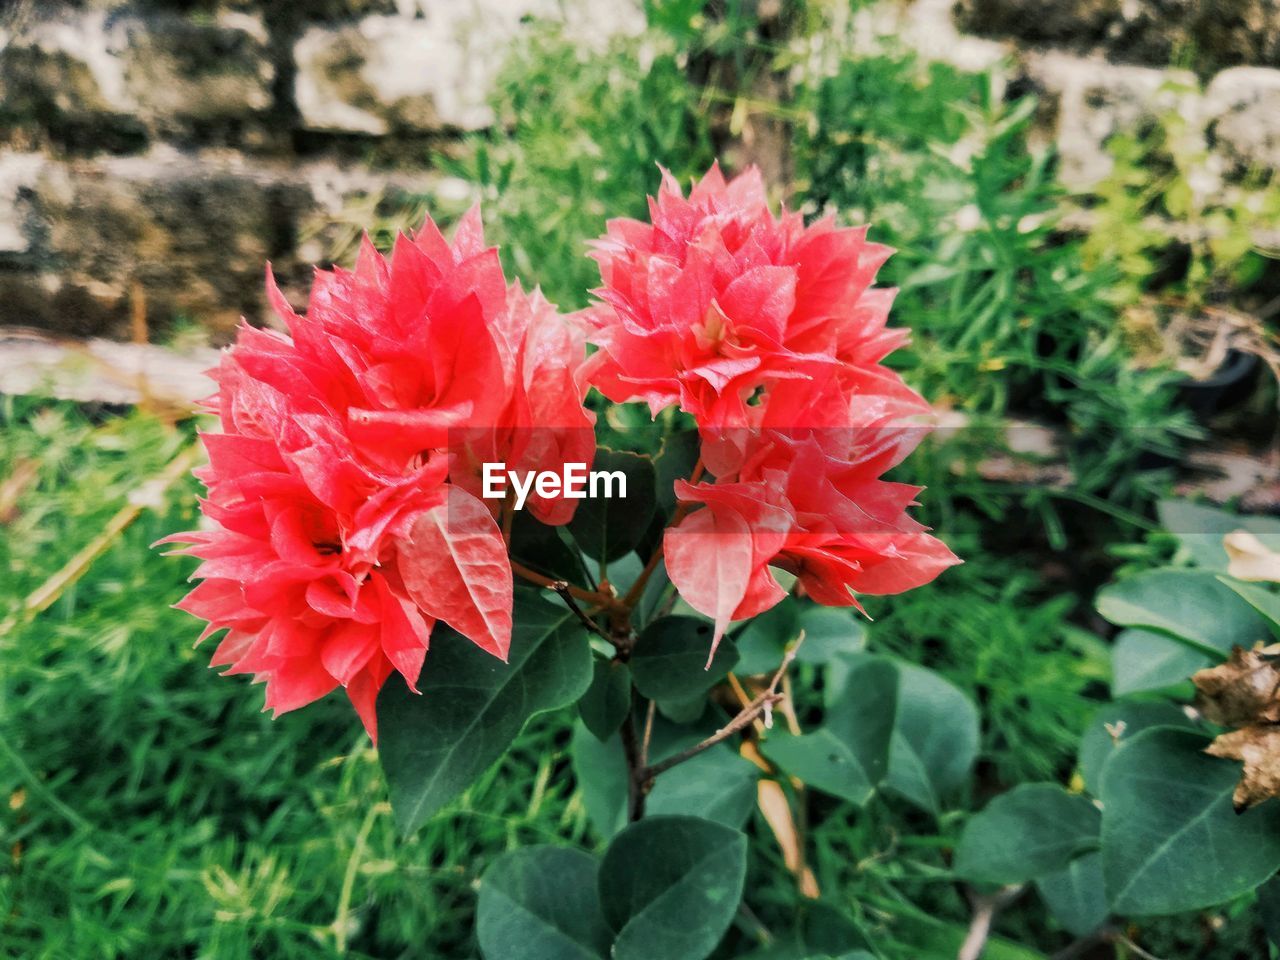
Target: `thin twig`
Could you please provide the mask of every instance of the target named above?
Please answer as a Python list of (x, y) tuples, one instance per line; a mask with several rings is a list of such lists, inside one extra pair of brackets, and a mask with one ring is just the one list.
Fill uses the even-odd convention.
[(966, 937), (957, 955), (957, 960), (979, 960), (986, 946), (994, 918), (1000, 910), (1011, 903), (1025, 891), (1026, 884), (1005, 887), (992, 894), (982, 894), (970, 893), (970, 900), (973, 905), (974, 911)]
[(588, 630), (592, 631), (612, 644), (613, 638), (580, 607), (575, 598), (567, 581), (557, 580), (550, 585), (550, 589), (554, 590)]
[(647, 767), (656, 709), (656, 700), (649, 700), (647, 710), (643, 735), (640, 746), (639, 759), (639, 765), (641, 769)]
[[(573, 597), (591, 604), (597, 604), (605, 608), (611, 608), (617, 606), (617, 602), (615, 598), (596, 591), (591, 591), (569, 584), (567, 588)], [(514, 574), (530, 582), (549, 589), (554, 589), (555, 579), (539, 573), (512, 559), (511, 567)]]
[(1118, 932), (1114, 936), (1114, 940), (1122, 944), (1127, 949), (1142, 960), (1162, 960), (1160, 958), (1141, 947), (1134, 942), (1127, 935)]
[(641, 784), (646, 784), (655, 777), (677, 765), (686, 761), (744, 729), (764, 713), (767, 727), (773, 705), (783, 699), (785, 695), (777, 692), (777, 688), (788, 667), (794, 658), (802, 637), (788, 649), (768, 688), (741, 710), (727, 725), (697, 744), (652, 766), (645, 766), (639, 769), (638, 778)]

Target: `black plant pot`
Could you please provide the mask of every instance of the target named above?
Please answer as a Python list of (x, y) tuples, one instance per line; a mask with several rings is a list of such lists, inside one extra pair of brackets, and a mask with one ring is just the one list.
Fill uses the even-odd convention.
[(1178, 399), (1197, 419), (1205, 420), (1224, 410), (1228, 410), (1248, 399), (1254, 389), (1260, 368), (1260, 361), (1256, 354), (1233, 350), (1229, 350), (1223, 362), (1211, 376), (1202, 380), (1187, 379), (1178, 384)]
[[(1177, 399), (1197, 420), (1204, 422), (1220, 412), (1229, 410), (1247, 400), (1254, 389), (1261, 366), (1258, 355), (1230, 349), (1225, 359), (1210, 377), (1200, 380), (1186, 378), (1177, 384)], [(1148, 470), (1176, 466), (1180, 460), (1161, 453), (1143, 450), (1136, 461), (1139, 470)]]

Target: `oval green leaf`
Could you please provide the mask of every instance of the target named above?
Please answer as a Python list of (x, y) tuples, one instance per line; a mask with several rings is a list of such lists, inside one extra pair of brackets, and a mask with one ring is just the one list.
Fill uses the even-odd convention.
[(605, 839), (612, 838), (626, 823), (627, 781), (627, 768), (620, 740), (616, 735), (605, 741), (598, 740), (580, 721), (574, 728), (570, 746), (571, 764), (589, 820), (598, 835)]
[(978, 751), (980, 734), (978, 710), (963, 692), (933, 671), (912, 664), (898, 663), (899, 682), (895, 723), (890, 749), (886, 788), (935, 816), (941, 813), (943, 798), (967, 781)]
[(630, 452), (598, 448), (591, 468), (592, 472), (621, 473), (625, 480), (625, 497), (618, 496), (618, 484), (614, 482), (612, 496), (588, 496), (580, 502), (568, 527), (579, 547), (590, 557), (608, 562), (622, 557), (633, 550), (644, 536), (656, 509), (655, 474), (653, 460)]
[(1095, 851), (1074, 859), (1066, 868), (1039, 878), (1036, 882), (1038, 892), (1053, 916), (1066, 931), (1078, 937), (1083, 937), (1093, 932), (1105, 922), (1109, 913), (1104, 887), (1101, 854)]
[(736, 646), (727, 639), (722, 639), (708, 668), (707, 662), (713, 633), (711, 623), (697, 618), (677, 615), (664, 617), (652, 622), (638, 637), (629, 663), (636, 688), (646, 697), (665, 701), (684, 700), (700, 695), (724, 678), (738, 661)]
[(457, 796), (504, 753), (532, 715), (571, 704), (584, 693), (591, 681), (592, 657), (584, 631), (571, 614), (526, 591), (517, 591), (513, 635), (509, 661), (505, 664), (439, 623), (433, 633), (430, 659), (419, 681), (420, 695), (412, 694), (397, 676), (383, 687), (377, 702), (380, 760), (389, 785), (395, 819), (402, 832), (410, 833)]
[(954, 869), (957, 874), (971, 881), (998, 884), (1014, 884), (1030, 881), (1065, 868), (1074, 856), (1096, 845), (1099, 829), (1099, 810), (1083, 796), (1069, 794), (1057, 784), (1035, 783), (1020, 785), (994, 799), (966, 824), (956, 851)]
[(865, 804), (887, 773), (898, 691), (897, 668), (890, 660), (863, 656), (851, 667), (843, 692), (827, 710), (823, 724), (798, 737), (776, 728), (763, 745), (764, 751), (779, 767), (817, 789), (860, 805)]
[(1258, 886), (1280, 869), (1280, 804), (1272, 801), (1237, 816), (1230, 799), (1240, 775), (1240, 764), (1203, 754), (1209, 739), (1193, 731), (1162, 727), (1145, 730), (1116, 750), (1106, 764), (1101, 775), (1103, 869), (1112, 910), (1125, 915), (1163, 915), (1199, 909), (1220, 903)]
[(1226, 655), (1236, 644), (1248, 649), (1269, 634), (1262, 618), (1232, 590), (1218, 580), (1216, 574), (1206, 571), (1175, 569), (1159, 569), (1138, 574), (1110, 585), (1100, 592), (1096, 608), (1104, 617), (1119, 626), (1144, 628), (1179, 638), (1210, 656)]
[(631, 673), (626, 665), (616, 661), (597, 659), (594, 664), (591, 684), (578, 702), (579, 713), (586, 727), (600, 740), (606, 740), (619, 729), (631, 705)]
[(1168, 701), (1122, 701), (1103, 705), (1093, 715), (1081, 739), (1077, 756), (1079, 769), (1087, 789), (1094, 795), (1099, 794), (1101, 774), (1106, 762), (1119, 745), (1131, 739), (1143, 730), (1158, 726), (1181, 726), (1189, 728), (1193, 725), (1181, 708)]
[(1219, 577), (1220, 581), (1236, 593), (1258, 612), (1265, 620), (1274, 637), (1280, 638), (1280, 595), (1258, 583), (1246, 582), (1227, 577)]
[(822, 665), (841, 655), (855, 654), (862, 651), (866, 644), (866, 631), (864, 625), (850, 609), (828, 607), (812, 604), (800, 607), (799, 626), (805, 633), (805, 639), (796, 652), (796, 659), (800, 662)]
[(492, 862), (481, 877), (475, 929), (482, 955), (488, 960), (601, 960), (607, 957), (611, 938), (601, 912), (597, 891), (598, 860), (579, 850), (546, 846), (535, 846), (509, 852)]
[(735, 916), (742, 893), (746, 867), (746, 837), (740, 832), (707, 820), (684, 816), (654, 816), (630, 825), (613, 839), (602, 861), (599, 877), (600, 901), (606, 921), (616, 934), (612, 952), (613, 960), (702, 960), (714, 949)]
[(707, 750), (661, 774), (648, 797), (646, 809), (648, 815), (679, 814), (692, 810), (698, 811), (700, 817), (734, 828), (741, 828), (755, 806), (760, 769), (724, 745)]
[(1115, 639), (1112, 650), (1112, 691), (1114, 696), (1120, 697), (1143, 692), (1165, 690), (1188, 681), (1189, 677), (1198, 670), (1214, 663), (1214, 659), (1202, 652), (1164, 634), (1135, 628), (1122, 630)]

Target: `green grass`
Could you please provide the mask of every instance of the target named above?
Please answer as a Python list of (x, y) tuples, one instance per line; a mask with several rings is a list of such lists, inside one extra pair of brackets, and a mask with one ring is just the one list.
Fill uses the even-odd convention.
[[(351, 956), (461, 957), (473, 954), (470, 920), (477, 874), (493, 855), (518, 844), (582, 840), (586, 819), (566, 771), (567, 725), (563, 719), (538, 722), (456, 809), (407, 841), (395, 835), (376, 758), (350, 708), (337, 697), (273, 721), (261, 712), (262, 693), (242, 678), (222, 679), (206, 667), (208, 650), (192, 650), (198, 622), (168, 606), (182, 596), (193, 562), (148, 549), (159, 536), (196, 524), (193, 480), (172, 491), (161, 511), (145, 511), (48, 612), (0, 637), (0, 957), (312, 957), (336, 954), (341, 930)], [(10, 476), (17, 461), (38, 461), (39, 477), (20, 499), (18, 517), (0, 531), (0, 618), (14, 612), (23, 598), (95, 535), (144, 478), (155, 474), (191, 436), (138, 416), (92, 424), (66, 406), (6, 402), (0, 422), (0, 477)]]
[[(194, 480), (175, 485), (159, 510), (147, 509), (47, 612), (0, 637), (0, 955), (59, 958), (156, 956), (269, 957), (361, 956), (474, 957), (472, 929), (476, 879), (495, 854), (534, 842), (596, 844), (567, 764), (569, 714), (541, 717), (458, 805), (408, 840), (396, 837), (375, 755), (348, 706), (337, 696), (274, 721), (260, 711), (263, 694), (242, 678), (220, 678), (206, 667), (208, 651), (192, 649), (198, 622), (168, 606), (183, 594), (193, 562), (148, 548), (161, 535), (197, 524)], [(877, 604), (872, 644), (936, 665), (968, 691), (987, 690), (987, 753), (1008, 777), (1060, 767), (1091, 663), (1063, 642), (1062, 604), (1028, 605), (1026, 581), (981, 556), (911, 599)], [(0, 406), (0, 479), (28, 460), (40, 465), (1, 541), (0, 616), (13, 615), (23, 599), (95, 535), (136, 489), (190, 442), (192, 434), (137, 415), (95, 423), (68, 405), (9, 401)], [(815, 869), (832, 902), (883, 935), (901, 922), (863, 904), (908, 890), (960, 924), (966, 912), (947, 879), (934, 827), (884, 800), (864, 816), (843, 804), (822, 803), (810, 842)], [(798, 925), (793, 884), (766, 829), (756, 823), (749, 906), (776, 938)], [(744, 915), (720, 955), (737, 957), (760, 943), (756, 922)], [(888, 850), (905, 848), (914, 854), (900, 862), (883, 859)]]

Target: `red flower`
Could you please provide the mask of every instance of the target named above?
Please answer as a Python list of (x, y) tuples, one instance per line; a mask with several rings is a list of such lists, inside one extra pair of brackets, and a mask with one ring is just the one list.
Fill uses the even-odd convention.
[(921, 428), (879, 424), (861, 427), (806, 430), (767, 430), (751, 433), (743, 465), (737, 474), (708, 483), (677, 482), (677, 497), (683, 505), (703, 505), (665, 535), (664, 548), (668, 574), (688, 604), (716, 620), (715, 643), (731, 621), (755, 616), (785, 596), (768, 567), (792, 572), (809, 596), (821, 604), (860, 607), (855, 594), (894, 594), (920, 586), (959, 561), (949, 549), (906, 513), (921, 488), (882, 480), (879, 475), (898, 462), (920, 441)]
[(589, 310), (590, 340), (601, 348), (589, 361), (592, 383), (614, 401), (645, 400), (654, 414), (673, 403), (694, 416), (702, 437), (702, 464), (716, 481), (677, 485), (678, 498), (689, 513), (663, 540), (668, 574), (688, 604), (716, 620), (715, 643), (731, 621), (752, 616), (777, 603), (785, 595), (768, 568), (790, 570), (810, 597), (824, 604), (857, 606), (856, 593), (896, 593), (929, 581), (957, 558), (905, 513), (919, 490), (879, 479), (917, 444), (924, 429), (910, 424), (930, 407), (880, 360), (905, 341), (905, 334), (885, 327), (894, 291), (869, 287), (891, 250), (866, 240), (866, 229), (838, 229), (829, 217), (806, 227), (799, 214), (771, 215), (758, 171), (753, 168), (727, 184), (715, 166), (685, 199), (669, 174), (651, 207), (651, 223), (612, 221), (596, 252), (603, 278), (600, 305)]
[(603, 303), (588, 310), (589, 339), (601, 349), (591, 359), (591, 382), (613, 401), (644, 400), (654, 414), (673, 403), (692, 414), (705, 431), (745, 426), (751, 422), (750, 405), (757, 391), (787, 380), (824, 379), (840, 363), (873, 364), (903, 342), (905, 334), (884, 329), (893, 290), (870, 290), (876, 272), (892, 251), (866, 240), (866, 229), (839, 229), (829, 217), (807, 227), (797, 212), (775, 218), (769, 211), (759, 171), (753, 167), (727, 184), (715, 165), (685, 199), (673, 178), (665, 173), (657, 199), (650, 202), (651, 223), (614, 219), (593, 253), (600, 265), (604, 287), (596, 291)]
[[(293, 312), (268, 274), (268, 294), (292, 336), (245, 327), (215, 373), (220, 391), (211, 402), (223, 432), (204, 435), (210, 465), (197, 473), (209, 489), (202, 506), (211, 528), (169, 537), (203, 560), (193, 577), (203, 580), (178, 606), (210, 622), (201, 638), (227, 628), (212, 663), (267, 682), (267, 708), (286, 713), (343, 686), (371, 736), (376, 736), (375, 700), (393, 668), (413, 687), (421, 670), (434, 620), (441, 619), (487, 651), (505, 660), (511, 637), (512, 574), (493, 506), (468, 493), (473, 481), (458, 455), (468, 439), (524, 463), (581, 455), (581, 440), (573, 430), (593, 423), (581, 406), (583, 342), (540, 296), (508, 289), (495, 250), (484, 246), (478, 211), (471, 211), (448, 244), (430, 219), (413, 239), (399, 237), (389, 263), (365, 240), (354, 271), (317, 272), (306, 317)], [(539, 505), (556, 523), (568, 520), (574, 503)], [(534, 433), (546, 417), (569, 432)]]
[[(583, 327), (560, 313), (537, 291), (529, 295), (513, 284), (496, 330), (504, 361), (511, 383), (498, 428), (476, 427), (453, 431), (451, 479), (478, 497), (482, 491), (481, 474), (483, 463), (505, 463), (508, 470), (531, 471), (561, 467), (566, 463), (591, 464), (595, 452), (594, 415), (581, 404), (588, 390), (584, 375), (586, 347)], [(560, 526), (571, 519), (579, 501), (562, 497), (547, 500), (532, 491), (525, 506), (543, 523)]]

